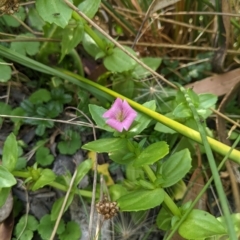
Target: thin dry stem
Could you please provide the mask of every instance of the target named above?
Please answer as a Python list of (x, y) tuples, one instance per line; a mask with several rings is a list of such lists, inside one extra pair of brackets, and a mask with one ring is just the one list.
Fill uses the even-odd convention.
[(56, 233), (61, 219), (64, 212), (65, 207), (69, 196), (75, 179), (77, 174), (77, 169), (75, 169), (74, 173), (72, 178), (67, 192), (60, 210), (58, 217), (54, 226), (54, 228), (51, 235), (50, 240), (53, 240)]

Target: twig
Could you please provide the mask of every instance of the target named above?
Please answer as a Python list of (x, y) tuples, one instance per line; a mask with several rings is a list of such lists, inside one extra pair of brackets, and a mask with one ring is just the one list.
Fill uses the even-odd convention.
[(149, 7), (148, 8), (148, 9), (144, 18), (140, 27), (136, 36), (132, 45), (132, 48), (133, 50), (136, 44), (140, 38), (141, 36), (141, 32), (144, 26), (144, 25), (146, 22), (150, 14), (152, 9), (155, 4), (156, 0), (153, 0)]

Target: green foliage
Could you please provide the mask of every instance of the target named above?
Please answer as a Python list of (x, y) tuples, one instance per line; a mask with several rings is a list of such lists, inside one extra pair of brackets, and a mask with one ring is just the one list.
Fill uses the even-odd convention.
[(134, 167), (139, 167), (148, 164), (152, 164), (161, 159), (169, 153), (169, 149), (167, 144), (165, 143), (167, 142), (157, 142), (152, 144), (146, 148), (138, 155), (133, 164)]
[(19, 42), (12, 42), (10, 48), (15, 51), (22, 54), (23, 55), (28, 55), (32, 56), (36, 54), (38, 52), (40, 43), (36, 41), (34, 42), (27, 42), (29, 41), (24, 42), (23, 40), (27, 38), (35, 38), (35, 36), (33, 34), (29, 33), (25, 34), (22, 34), (17, 36), (17, 39), (19, 39)]
[(21, 240), (29, 240), (33, 239), (33, 233), (38, 227), (38, 222), (34, 216), (30, 215), (23, 215), (20, 219), (15, 228), (15, 236)]
[[(177, 60), (164, 59), (163, 62), (163, 68), (161, 69), (161, 73), (165, 76), (166, 76), (169, 81), (171, 81), (185, 84), (190, 82), (193, 80), (197, 80), (202, 79), (207, 76), (207, 72), (211, 72), (211, 65), (209, 61), (208, 60), (208, 58), (211, 58), (212, 54), (213, 53), (206, 53), (202, 54), (198, 54), (196, 57), (199, 61), (199, 63), (194, 64), (186, 65), (186, 67), (182, 67), (180, 66), (180, 62)], [(204, 61), (204, 59), (207, 59), (207, 61)]]
[(5, 188), (0, 188), (0, 195), (1, 193), (0, 197), (1, 195), (0, 200), (0, 208), (4, 205), (9, 195), (10, 193), (11, 195), (10, 191), (11, 193), (11, 188), (9, 187), (3, 187)]
[[(57, 219), (60, 211), (62, 207), (64, 201), (64, 197), (61, 197), (55, 201), (51, 210), (51, 220), (53, 221)], [(74, 194), (70, 194), (65, 207), (64, 209), (64, 213), (66, 211), (72, 202), (73, 200)]]
[(85, 0), (81, 2), (78, 6), (78, 7), (84, 14), (90, 18), (93, 18), (96, 13), (98, 10), (100, 6), (101, 2), (101, 0)]
[[(3, 102), (0, 102), (0, 114), (5, 115), (10, 115), (11, 113), (11, 106), (10, 106), (7, 104)], [(2, 124), (3, 120), (4, 119), (0, 117), (0, 126)]]
[(178, 231), (181, 236), (187, 239), (205, 238), (214, 236), (219, 235), (219, 236), (223, 235), (227, 233), (225, 228), (215, 217), (208, 213), (204, 211), (196, 209), (194, 209), (188, 216), (186, 220), (181, 224)]
[(164, 193), (163, 189), (159, 188), (152, 190), (140, 190), (129, 193), (119, 198), (117, 201), (121, 211), (137, 211), (146, 210), (157, 206), (161, 204), (164, 198)]
[(51, 96), (50, 92), (46, 89), (39, 89), (33, 93), (29, 98), (29, 101), (33, 104), (38, 104), (50, 101), (51, 97)]
[(97, 153), (106, 152), (112, 152), (117, 150), (121, 148), (124, 143), (126, 143), (127, 140), (126, 139), (118, 138), (107, 138), (105, 139), (100, 139), (93, 142), (88, 143), (82, 146), (82, 149), (85, 149), (90, 151), (99, 152)]
[(0, 78), (0, 82), (6, 82), (11, 79), (11, 75), (12, 71), (10, 66), (4, 61), (1, 58), (0, 60), (0, 71), (1, 73)]
[[(17, 20), (18, 19), (22, 21), (24, 22), (25, 18), (26, 18), (26, 14), (25, 11), (23, 7), (20, 7), (18, 11), (13, 14), (13, 16), (9, 15), (3, 15), (2, 17), (7, 26), (11, 27), (15, 27), (15, 28), (20, 26), (22, 24)], [(14, 17), (18, 18), (16, 19)]]
[(79, 44), (83, 37), (84, 30), (83, 25), (84, 24), (80, 21), (79, 21), (74, 24), (73, 22), (70, 26), (66, 26), (63, 31), (63, 36), (61, 44), (61, 56), (60, 61), (64, 58), (66, 54), (67, 54)]
[(66, 226), (65, 231), (61, 234), (59, 235), (59, 239), (62, 240), (68, 240), (70, 238), (73, 240), (78, 240), (81, 236), (81, 232), (79, 226), (76, 222), (71, 221), (66, 224)]
[[(36, 8), (41, 18), (45, 21), (51, 24), (53, 23), (62, 28), (65, 28), (67, 25), (71, 17), (72, 11), (63, 1), (57, 0), (47, 1), (49, 0), (37, 0), (36, 3)], [(60, 17), (55, 17), (54, 13), (60, 13)]]
[(36, 162), (40, 164), (42, 166), (47, 166), (51, 164), (52, 164), (52, 163), (54, 159), (53, 155), (50, 154), (50, 150), (48, 148), (44, 147), (41, 147), (37, 149), (36, 154)]
[(56, 176), (54, 172), (52, 170), (48, 169), (45, 169), (41, 170), (40, 168), (40, 176), (37, 180), (32, 187), (33, 192), (34, 191), (45, 186), (45, 185), (49, 185), (48, 184), (53, 182), (56, 178)]
[[(53, 229), (54, 229), (55, 221), (53, 221), (51, 220), (51, 216), (48, 214), (44, 216), (41, 219), (37, 230), (41, 237), (41, 239), (46, 240), (50, 239)], [(57, 229), (57, 234), (59, 234), (63, 233), (65, 229), (65, 225), (62, 219), (61, 219), (59, 223), (59, 225)]]
[(79, 149), (80, 149), (82, 143), (81, 142), (80, 134), (77, 132), (72, 131), (74, 130), (67, 130), (62, 136), (62, 141), (59, 142), (57, 146), (60, 153), (63, 154), (73, 154)]
[[(131, 58), (124, 52), (118, 48), (114, 48), (112, 51), (112, 53), (104, 58), (104, 64), (106, 68), (112, 72), (121, 72), (119, 73), (126, 71), (133, 70), (136, 65), (136, 61)], [(134, 53), (130, 48), (124, 47), (132, 53)]]
[(59, 88), (60, 89), (53, 89), (52, 88), (51, 93), (45, 89), (40, 89), (33, 93), (29, 98), (29, 99), (24, 100), (20, 105), (23, 110), (24, 111), (26, 116), (38, 118), (42, 118), (42, 120), (27, 118), (29, 119), (24, 119), (23, 122), (33, 125), (37, 126), (36, 130), (36, 134), (40, 136), (43, 136), (45, 132), (46, 128), (51, 128), (54, 126), (54, 122), (50, 120), (44, 120), (45, 118), (50, 119), (57, 117), (63, 110), (63, 108), (64, 104), (69, 103), (72, 99), (71, 95), (65, 93), (63, 89)]
[[(117, 200), (122, 211), (141, 211), (145, 212), (154, 207), (159, 207), (164, 201), (164, 207), (160, 211), (157, 218), (157, 226), (164, 231), (172, 230), (181, 219), (183, 214), (190, 205), (178, 207), (172, 200), (165, 189), (180, 182), (191, 169), (191, 159), (189, 141), (179, 139), (179, 134), (165, 125), (167, 121), (153, 125), (159, 116), (155, 111), (162, 110), (161, 113), (192, 128), (197, 130), (196, 116), (201, 115), (201, 122), (211, 114), (209, 108), (214, 107), (217, 101), (217, 97), (210, 94), (202, 94), (198, 95), (191, 90), (187, 90), (186, 93), (173, 91), (162, 99), (162, 87), (158, 81), (146, 79), (152, 75), (121, 50), (115, 46), (99, 33), (89, 27), (87, 22), (60, 0), (36, 0), (36, 7), (25, 8), (20, 7), (18, 12), (12, 16), (2, 15), (0, 28), (9, 31), (8, 34), (18, 34), (11, 44), (4, 44), (12, 49), (8, 51), (1, 47), (0, 52), (1, 56), (23, 65), (55, 76), (49, 85), (44, 82), (46, 77), (42, 75), (38, 78), (34, 71), (34, 83), (38, 90), (22, 102), (21, 106), (12, 110), (10, 106), (4, 103), (0, 103), (0, 114), (25, 116), (29, 119), (11, 118), (14, 125), (13, 131), (17, 134), (22, 124), (29, 124), (36, 127), (36, 134), (40, 137), (48, 134), (47, 129), (55, 127), (52, 119), (59, 117), (63, 110), (65, 104), (75, 103), (76, 97), (80, 100), (78, 108), (88, 115), (90, 113), (97, 126), (110, 133), (99, 133), (108, 137), (87, 143), (81, 148), (102, 153), (106, 152), (118, 168), (124, 171), (124, 179), (110, 187), (110, 192), (112, 199)], [(36, 190), (48, 185), (64, 190), (68, 189), (71, 178), (71, 173), (58, 177), (49, 169), (38, 168), (38, 164), (44, 167), (52, 164), (54, 158), (50, 153), (49, 149), (42, 144), (37, 146), (35, 165), (26, 167), (26, 160), (23, 156), (12, 133), (5, 142), (0, 170), (0, 206), (3, 205), (16, 180), (13, 174), (24, 179), (30, 190)], [(155, 71), (161, 66), (160, 70), (168, 80), (183, 84), (206, 77), (211, 69), (211, 65), (209, 60), (210, 54), (204, 53), (193, 57), (197, 58), (196, 63), (185, 64), (185, 61), (178, 61), (154, 57), (138, 58)], [(106, 109), (106, 100), (118, 96), (110, 90), (115, 91), (130, 99), (141, 99), (156, 100), (141, 104), (149, 109), (138, 114), (129, 131), (118, 133), (106, 124), (106, 120), (102, 116)], [(208, 213), (198, 210), (193, 210), (180, 226), (179, 231), (182, 236), (189, 239), (210, 238), (220, 238), (220, 234), (227, 236), (225, 221), (224, 217), (217, 219)], [(37, 228), (42, 239), (49, 239), (53, 227), (65, 198), (61, 198), (54, 203), (51, 214), (42, 218), (39, 227), (37, 221), (31, 216), (25, 222), (25, 217), (21, 218), (15, 230), (15, 237), (22, 239), (33, 239), (33, 233)], [(81, 43), (85, 51), (96, 60), (102, 61), (107, 71), (96, 80), (100, 83), (112, 89), (108, 89), (82, 78), (75, 79), (70, 73), (66, 74), (40, 64), (42, 62), (83, 74), (81, 63), (79, 48), (75, 49)], [(79, 133), (73, 130), (68, 130), (62, 134), (61, 139), (57, 146), (61, 154), (74, 154), (82, 145)], [(77, 167), (77, 174), (64, 211), (71, 205), (75, 193), (84, 195), (87, 191), (78, 190), (77, 186), (82, 179), (92, 169), (92, 160), (86, 160)], [(65, 225), (61, 220), (58, 232), (58, 239), (79, 239), (81, 235), (79, 227), (71, 221)], [(101, 0), (77, 0), (72, 2), (89, 17), (93, 18), (101, 4)], [(27, 28), (20, 27), (21, 21), (29, 25), (31, 29), (45, 32), (43, 37), (52, 41), (38, 42), (35, 34), (26, 33)], [(1, 64), (0, 69), (1, 74), (0, 81), (4, 83), (11, 79), (12, 70), (9, 66)], [(76, 93), (71, 81), (88, 90), (92, 93), (81, 92)], [(235, 230), (239, 233), (239, 215), (232, 215)], [(31, 72), (24, 68), (24, 74), (30, 79), (25, 86), (33, 86)], [(142, 1), (138, 5), (146, 12), (151, 1)], [(198, 1), (198, 9), (202, 6), (213, 7), (208, 1)], [(128, 29), (134, 33), (133, 24), (123, 21), (119, 16), (120, 21), (124, 23)], [(125, 29), (117, 24), (111, 29), (119, 29), (124, 37)], [(75, 97), (72, 102), (72, 96), (64, 91), (70, 88)], [(190, 10), (192, 5), (191, 1), (187, 1), (186, 12)], [(192, 20), (204, 25), (199, 18), (206, 18), (202, 16)], [(125, 48), (136, 57), (137, 53), (130, 48)], [(89, 102), (97, 102), (98, 106), (90, 104), (88, 111), (87, 106)], [(131, 2), (122, 4), (131, 9)], [(196, 111), (195, 115), (189, 105), (189, 101)], [(195, 39), (195, 29), (191, 33)], [(33, 58), (23, 57), (28, 55)], [(235, 111), (239, 110), (234, 106)], [(174, 148), (174, 153), (170, 152)]]
[(163, 179), (159, 182), (163, 181), (161, 184), (162, 187), (167, 187), (171, 186), (176, 183), (180, 180), (188, 173), (191, 168), (191, 158), (190, 153), (188, 149), (185, 149), (176, 153), (175, 153), (168, 158), (161, 166), (159, 171), (160, 177), (159, 179)]
[(15, 135), (12, 132), (7, 138), (4, 144), (3, 152), (2, 165), (4, 167), (10, 172), (12, 172), (15, 168), (17, 162), (18, 156), (18, 146)]

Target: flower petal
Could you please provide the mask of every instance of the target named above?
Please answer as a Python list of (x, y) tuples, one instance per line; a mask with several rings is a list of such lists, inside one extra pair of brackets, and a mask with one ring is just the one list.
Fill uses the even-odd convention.
[(129, 115), (124, 119), (125, 120), (121, 122), (122, 125), (125, 130), (128, 130), (132, 124), (135, 118), (136, 118), (136, 114), (133, 113)]
[(122, 108), (124, 116), (126, 117), (130, 115), (132, 115), (132, 117), (135, 116), (134, 118), (136, 118), (137, 114), (131, 107), (125, 99), (122, 104)]
[(120, 132), (124, 131), (123, 130), (123, 129), (128, 130), (135, 119), (137, 115), (137, 112), (133, 110), (126, 100), (123, 100), (119, 98), (118, 97), (112, 105), (110, 109), (103, 114), (103, 117), (108, 119), (106, 122), (108, 125)]
[(122, 99), (119, 98), (118, 97), (112, 105), (110, 109), (103, 114), (103, 117), (106, 118), (116, 118), (117, 115), (119, 111), (122, 111), (122, 107), (123, 103), (122, 104)]
[(106, 122), (109, 126), (120, 132), (122, 132), (124, 127), (123, 128), (123, 124), (120, 122), (116, 120), (111, 118), (112, 119), (108, 119)]

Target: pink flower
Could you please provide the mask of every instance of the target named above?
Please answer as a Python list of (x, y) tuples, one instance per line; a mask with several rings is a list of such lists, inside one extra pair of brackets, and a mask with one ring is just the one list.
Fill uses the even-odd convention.
[(110, 109), (103, 114), (104, 119), (105, 118), (108, 118), (106, 122), (108, 125), (120, 132), (124, 131), (123, 130), (123, 129), (128, 130), (133, 122), (137, 115), (137, 114), (130, 106), (126, 100), (123, 100), (119, 98), (117, 98)]

